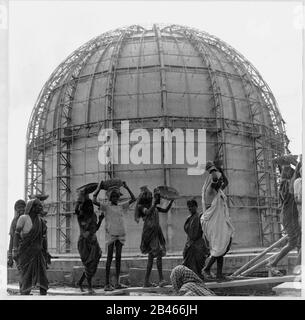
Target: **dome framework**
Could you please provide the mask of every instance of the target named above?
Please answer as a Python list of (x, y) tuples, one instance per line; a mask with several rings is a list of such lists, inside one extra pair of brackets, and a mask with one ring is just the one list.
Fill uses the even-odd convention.
[[(151, 167), (127, 168), (110, 163), (102, 169), (99, 165), (89, 173), (85, 155), (82, 171), (78, 168), (76, 152), (90, 154), (92, 147), (96, 151), (98, 147), (91, 145), (102, 128), (118, 128), (121, 119), (129, 119), (132, 128), (205, 128), (208, 133), (210, 159), (221, 159), (230, 182), (226, 191), (229, 201), (229, 206), (240, 223), (236, 233), (242, 230), (248, 218), (252, 224), (247, 230), (255, 230), (252, 241), (247, 242), (244, 234), (239, 240), (242, 246), (268, 245), (278, 239), (281, 234), (277, 193), (279, 173), (272, 162), (273, 158), (288, 152), (288, 141), (285, 131), (285, 125), (272, 92), (259, 73), (247, 59), (226, 43), (214, 36), (192, 28), (176, 25), (159, 26), (155, 24), (150, 28), (134, 25), (107, 32), (91, 40), (72, 53), (52, 74), (42, 89), (32, 112), (27, 132), (25, 192), (26, 197), (37, 193), (50, 193), (51, 197), (46, 204), (51, 222), (51, 248), (58, 253), (73, 252), (74, 233), (73, 206), (75, 199), (73, 191), (77, 185), (117, 176), (128, 180), (129, 175), (138, 171), (145, 173), (160, 170), (160, 184), (173, 185), (179, 175), (176, 167), (163, 164), (157, 168)], [(171, 211), (164, 222), (169, 250), (174, 251), (179, 249), (175, 244), (175, 214)], [(184, 203), (175, 210), (186, 210), (186, 199), (192, 195), (186, 193), (189, 186), (181, 186)], [(234, 164), (234, 154), (247, 149), (244, 161)], [(200, 198), (200, 180), (197, 176), (190, 183), (197, 185), (198, 192), (194, 196)], [(241, 192), (249, 181), (253, 190), (248, 195)], [(150, 44), (156, 47), (149, 53)], [(248, 212), (241, 218), (240, 212)], [(131, 246), (130, 252), (137, 250)]]

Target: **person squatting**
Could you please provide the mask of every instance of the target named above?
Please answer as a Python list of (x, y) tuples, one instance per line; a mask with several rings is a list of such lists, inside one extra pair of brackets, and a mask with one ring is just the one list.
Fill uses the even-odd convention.
[[(166, 254), (166, 241), (159, 222), (159, 213), (168, 213), (174, 202), (179, 196), (178, 192), (173, 188), (175, 195), (169, 193), (169, 187), (155, 187), (152, 192), (147, 186), (140, 187), (140, 193), (137, 200), (127, 183), (116, 178), (98, 183), (90, 183), (77, 188), (77, 199), (74, 212), (77, 218), (80, 231), (77, 246), (84, 270), (77, 284), (81, 291), (84, 291), (83, 282), (87, 281), (89, 294), (95, 293), (92, 287), (92, 279), (96, 273), (102, 253), (96, 234), (105, 219), (105, 241), (107, 252), (104, 291), (127, 288), (120, 281), (122, 249), (126, 240), (126, 231), (124, 217), (131, 210), (131, 206), (135, 201), (134, 216), (136, 224), (143, 218), (143, 226), (141, 235), (140, 252), (148, 255), (145, 277), (143, 281), (143, 287), (162, 287), (169, 284), (164, 278), (162, 268), (162, 259)], [(183, 226), (187, 239), (182, 254), (182, 263), (174, 268), (171, 273), (170, 280), (176, 295), (215, 295), (205, 285), (205, 281), (215, 280), (219, 281), (228, 280), (223, 274), (224, 257), (230, 249), (234, 232), (234, 228), (230, 218), (226, 195), (224, 191), (229, 182), (219, 162), (208, 161), (206, 165), (201, 197), (202, 201), (202, 212), (198, 212), (198, 203), (194, 197), (186, 202), (189, 214)], [(47, 294), (48, 287), (47, 270), (51, 257), (48, 252), (47, 237), (47, 226), (44, 218), (43, 203), (47, 196), (37, 195), (27, 202), (19, 200), (14, 204), (15, 215), (10, 228), (10, 240), (8, 254), (8, 267), (12, 267), (15, 262), (20, 278), (20, 294), (28, 295), (35, 286), (39, 286), (41, 295)], [(295, 247), (300, 248), (301, 218), (301, 163), (294, 162), (295, 169), (285, 162), (277, 161), (281, 174), (280, 193), (284, 229), (288, 235), (288, 242), (276, 259), (266, 266), (269, 272), (273, 276), (281, 275), (275, 265), (291, 250)], [(157, 284), (149, 281), (155, 257), (160, 282)], [(113, 286), (110, 280), (110, 271), (115, 250), (115, 282)], [(106, 201), (98, 201), (98, 195), (101, 190), (105, 191)], [(121, 200), (122, 195), (121, 188), (125, 189), (130, 197), (126, 200)], [(215, 275), (210, 271), (215, 261), (217, 266)], [(166, 199), (168, 203), (165, 208), (161, 204), (161, 199)], [(297, 265), (300, 265), (301, 254), (299, 249)], [(95, 214), (94, 205), (98, 208), (99, 217)], [(93, 193), (92, 200), (88, 196)]]

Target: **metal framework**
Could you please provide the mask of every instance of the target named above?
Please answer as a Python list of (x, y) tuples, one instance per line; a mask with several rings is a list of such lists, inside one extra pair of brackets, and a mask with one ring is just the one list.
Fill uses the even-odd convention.
[[(97, 150), (97, 146), (77, 149), (73, 142), (78, 139), (97, 136), (101, 128), (119, 128), (121, 119), (114, 115), (115, 98), (120, 94), (115, 92), (117, 75), (123, 72), (137, 75), (136, 109), (139, 117), (139, 97), (146, 92), (139, 92), (140, 84), (140, 73), (155, 71), (160, 72), (160, 90), (155, 93), (161, 94), (161, 117), (129, 118), (131, 126), (130, 131), (134, 128), (146, 128), (151, 131), (154, 127), (166, 128), (204, 128), (215, 136), (215, 155), (223, 161), (224, 167), (228, 175), (238, 169), (228, 167), (226, 148), (235, 146), (254, 150), (253, 157), (255, 168), (249, 168), (249, 173), (254, 171), (257, 178), (257, 196), (238, 196), (226, 191), (232, 208), (251, 208), (256, 210), (261, 220), (261, 237), (262, 245), (268, 245), (280, 237), (277, 190), (278, 173), (271, 161), (273, 157), (289, 152), (284, 123), (270, 89), (258, 72), (240, 53), (219, 39), (204, 32), (182, 26), (174, 25), (163, 26), (155, 25), (149, 30), (137, 25), (129, 27), (113, 30), (91, 40), (72, 53), (53, 73), (42, 89), (32, 113), (28, 128), (27, 135), (25, 182), (25, 196), (46, 192), (45, 160), (50, 149), (56, 158), (56, 200), (48, 203), (50, 215), (56, 216), (56, 249), (58, 253), (71, 252), (71, 215), (73, 211), (73, 200), (71, 196), (71, 177), (76, 176), (72, 169), (71, 151), (85, 152), (91, 149)], [(209, 95), (213, 101), (215, 117), (192, 117), (188, 111), (189, 117), (167, 116), (167, 94), (177, 94), (166, 86), (166, 72), (176, 72), (183, 73), (185, 78), (185, 91), (189, 93)], [(106, 78), (106, 86), (100, 90), (105, 92), (105, 121), (91, 121), (91, 97), (93, 90), (93, 80), (98, 76)], [(90, 78), (89, 94), (86, 104), (86, 121), (78, 126), (72, 123), (72, 112), (75, 94), (79, 83)], [(211, 85), (208, 93), (192, 92), (187, 79), (187, 73), (208, 74)], [(139, 44), (139, 50), (134, 56), (138, 62), (137, 66), (119, 67), (119, 61), (124, 44), (131, 41)], [(181, 66), (165, 64), (163, 42), (168, 40), (175, 43), (178, 53), (182, 56), (183, 62)], [(159, 64), (142, 66), (144, 41), (155, 41), (158, 49)], [(203, 61), (203, 65), (199, 67), (188, 66), (182, 53), (180, 44), (191, 44)], [(236, 103), (240, 100), (247, 104), (249, 111), (249, 122), (236, 120)], [(241, 81), (245, 98), (233, 96), (230, 79)], [(236, 74), (226, 72), (219, 57), (213, 54), (214, 50), (219, 51), (225, 56), (235, 70)], [(239, 144), (227, 141), (226, 136), (233, 134), (251, 138), (251, 144)], [(117, 169), (111, 161), (102, 173), (104, 178), (113, 177), (117, 173), (128, 170)], [(232, 100), (233, 119), (229, 119), (224, 116), (224, 97)], [(95, 53), (99, 54), (93, 71), (88, 75), (81, 72)], [(170, 185), (170, 168), (165, 163), (149, 170), (163, 169), (164, 175), (164, 184)], [(56, 98), (52, 129), (47, 129), (48, 114), (56, 94)], [(225, 79), (229, 92), (229, 96), (222, 92), (219, 80), (221, 76)], [(110, 65), (107, 71), (98, 71), (98, 65), (108, 60)], [(171, 241), (171, 215), (168, 215), (168, 240)], [(187, 93), (187, 107), (190, 111), (190, 95)], [(107, 59), (106, 54), (111, 49), (111, 53)], [(186, 198), (192, 195), (184, 194)]]
[[(45, 147), (47, 143), (46, 138), (46, 123), (50, 105), (50, 101), (56, 90), (60, 90), (54, 114), (52, 146), (56, 146), (57, 167), (56, 184), (56, 202), (51, 205), (49, 209), (56, 212), (56, 247), (58, 252), (70, 252), (70, 219), (73, 212), (71, 194), (70, 180), (71, 178), (71, 166), (70, 155), (72, 138), (70, 126), (74, 94), (80, 79), (79, 75), (88, 60), (100, 47), (109, 45), (113, 40), (123, 30), (117, 30), (107, 33), (102, 37), (96, 37), (82, 46), (68, 57), (53, 73), (43, 88), (38, 98), (37, 103), (33, 110), (27, 133), (27, 139), (25, 181), (25, 198), (36, 193), (44, 193), (45, 189)], [(133, 29), (132, 25), (129, 29)]]
[[(277, 240), (281, 234), (276, 181), (279, 179), (279, 175), (274, 164), (272, 163), (272, 159), (277, 156), (286, 152), (289, 153), (288, 146), (288, 140), (285, 134), (285, 124), (280, 114), (274, 97), (270, 89), (254, 66), (238, 52), (229, 45), (225, 43), (221, 40), (205, 32), (175, 25), (170, 27), (170, 31), (174, 30), (179, 33), (189, 35), (189, 41), (195, 40), (195, 46), (203, 57), (207, 57), (207, 63), (211, 80), (216, 112), (216, 119), (223, 119), (223, 109), (221, 99), (221, 94), (217, 80), (217, 75), (215, 71), (215, 67), (211, 70), (211, 54), (206, 53), (209, 47), (215, 47), (226, 55), (231, 64), (240, 77), (249, 109), (252, 126), (266, 123), (266, 119), (263, 119), (262, 109), (266, 106), (272, 123), (273, 132), (267, 132), (264, 126), (260, 127), (259, 134), (253, 135), (253, 148), (255, 151), (255, 173), (257, 176), (257, 210), (261, 220), (261, 237), (262, 245), (267, 246)], [(219, 127), (218, 142), (221, 158), (225, 153), (221, 147), (225, 137), (225, 130), (222, 124)], [(274, 143), (275, 139), (279, 139), (282, 143)], [(272, 179), (276, 172), (277, 174), (276, 179)], [(231, 87), (228, 80), (228, 86), (231, 91)], [(217, 61), (221, 66), (221, 61)], [(260, 96), (256, 93), (260, 91)], [(226, 73), (226, 79), (229, 79)]]
[(218, 39), (210, 43), (226, 54), (228, 58), (232, 61), (232, 65), (237, 71), (240, 76), (248, 103), (250, 114), (250, 118), (252, 122), (261, 124), (267, 122), (262, 112), (263, 108), (266, 106), (271, 119), (274, 132), (270, 133), (273, 135), (281, 134), (280, 139), (283, 144), (273, 144), (269, 137), (271, 135), (266, 132), (264, 127), (261, 127), (260, 134), (253, 137), (257, 180), (257, 190), (258, 194), (257, 201), (258, 211), (261, 221), (261, 235), (262, 245), (268, 246), (278, 240), (281, 234), (280, 225), (279, 209), (278, 204), (276, 179), (272, 179), (275, 173), (276, 168), (272, 163), (272, 158), (289, 151), (284, 149), (287, 145), (283, 134), (285, 131), (284, 126), (284, 122), (279, 112), (274, 98), (269, 88), (255, 68), (243, 57), (229, 46)]
[(215, 146), (216, 148), (215, 153), (216, 157), (222, 161), (225, 169), (227, 168), (226, 159), (226, 153), (224, 149), (225, 143), (224, 117), (223, 104), (220, 86), (219, 84), (217, 75), (215, 71), (216, 68), (214, 66), (209, 53), (205, 44), (198, 36), (197, 34), (188, 29), (180, 30), (188, 41), (193, 44), (198, 51), (204, 62), (207, 66), (210, 79), (211, 83), (211, 90), (213, 94), (214, 105), (215, 111), (215, 122), (217, 130), (216, 133), (216, 142)]

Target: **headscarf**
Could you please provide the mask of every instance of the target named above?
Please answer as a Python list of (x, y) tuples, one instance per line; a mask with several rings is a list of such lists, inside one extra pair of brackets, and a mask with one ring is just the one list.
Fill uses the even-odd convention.
[(17, 209), (21, 207), (25, 208), (26, 204), (24, 200), (20, 199), (15, 202), (14, 207), (15, 212), (14, 214), (14, 218), (11, 223), (9, 235), (14, 236), (15, 231), (17, 222), (20, 215), (19, 214), (17, 211)]
[(25, 201), (21, 199), (20, 199), (16, 201), (14, 205), (14, 209), (16, 210), (19, 209), (17, 208), (21, 206), (25, 207), (26, 205)]
[(209, 172), (210, 172), (211, 169), (217, 170), (216, 169), (215, 165), (213, 161), (207, 161), (206, 164), (205, 170)]
[(32, 220), (33, 221), (37, 216), (36, 212), (33, 211), (33, 208), (38, 205), (40, 204), (41, 206), (41, 202), (40, 200), (36, 198), (37, 199), (32, 199), (27, 202), (25, 210), (25, 214), (30, 216)]
[(171, 282), (176, 293), (180, 295), (186, 295), (207, 296), (216, 295), (206, 287), (202, 279), (190, 269), (183, 265), (177, 265), (172, 271), (170, 277)]

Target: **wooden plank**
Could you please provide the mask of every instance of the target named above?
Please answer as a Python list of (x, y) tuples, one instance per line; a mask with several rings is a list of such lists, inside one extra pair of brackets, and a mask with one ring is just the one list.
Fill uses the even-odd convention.
[[(264, 284), (280, 283), (287, 282), (300, 281), (300, 276), (296, 276), (292, 275), (292, 276), (275, 277), (247, 278), (236, 279), (231, 281), (221, 282), (205, 282), (206, 286), (211, 289), (222, 288), (226, 288), (244, 286), (248, 286)], [(142, 288), (144, 287), (130, 287), (122, 290), (125, 292), (146, 292), (161, 293), (172, 292), (173, 290), (172, 286), (170, 285), (161, 288), (159, 287)]]
[[(301, 276), (289, 275), (291, 276), (275, 277), (269, 277), (238, 279), (230, 281), (222, 282), (206, 282), (206, 287), (210, 289), (225, 288), (247, 286), (282, 283), (287, 282), (301, 282)], [(167, 294), (173, 292), (173, 289), (171, 285), (169, 285), (162, 287), (151, 287), (147, 288), (139, 287), (130, 287), (123, 289), (106, 292), (102, 289), (95, 289), (96, 295), (114, 296), (115, 295), (128, 295), (132, 292), (147, 293), (152, 293)], [(64, 288), (50, 288), (48, 291), (48, 295), (65, 295), (69, 296), (78, 295), (88, 295), (88, 292), (81, 293), (79, 289), (68, 287)], [(10, 285), (7, 286), (8, 291), (12, 294), (16, 294), (19, 293), (19, 285)], [(38, 290), (33, 290), (33, 294), (38, 294)]]
[(224, 282), (214, 282), (206, 283), (206, 286), (211, 289), (216, 288), (227, 288), (231, 287), (248, 286), (264, 284), (280, 283), (287, 282), (302, 281), (300, 280), (300, 276), (290, 275), (292, 276), (272, 277), (266, 277), (247, 279), (239, 280), (235, 280)]
[(279, 251), (271, 256), (267, 258), (266, 258), (253, 266), (248, 269), (240, 274), (241, 276), (245, 276), (250, 274), (254, 272), (256, 270), (264, 265), (265, 265), (271, 261), (275, 261), (274, 260), (280, 253)]
[[(110, 291), (104, 291), (104, 289), (95, 289), (94, 287), (95, 294), (93, 295), (89, 295), (89, 293), (85, 288), (85, 292), (81, 292), (80, 289), (71, 287), (59, 287), (57, 288), (49, 288), (47, 295), (54, 296), (108, 296), (124, 295), (128, 294), (128, 292), (124, 292), (124, 290), (122, 289)], [(10, 284), (8, 285), (7, 286), (7, 292), (15, 295), (19, 294), (19, 285), (14, 284)], [(39, 295), (39, 290), (35, 288), (35, 289), (31, 290), (32, 295)]]
[(155, 293), (164, 293), (171, 292), (173, 291), (173, 287), (170, 285), (166, 285), (168, 286), (160, 287), (150, 287), (146, 288), (142, 287), (130, 287), (123, 289), (122, 290), (127, 293), (134, 292), (145, 292), (150, 293), (148, 292)]
[(280, 239), (276, 242), (267, 248), (262, 252), (255, 257), (243, 266), (237, 270), (232, 274), (232, 276), (236, 276), (239, 274), (240, 274), (257, 261), (271, 251), (276, 247), (286, 240), (288, 237), (288, 235), (285, 235), (284, 237)]

